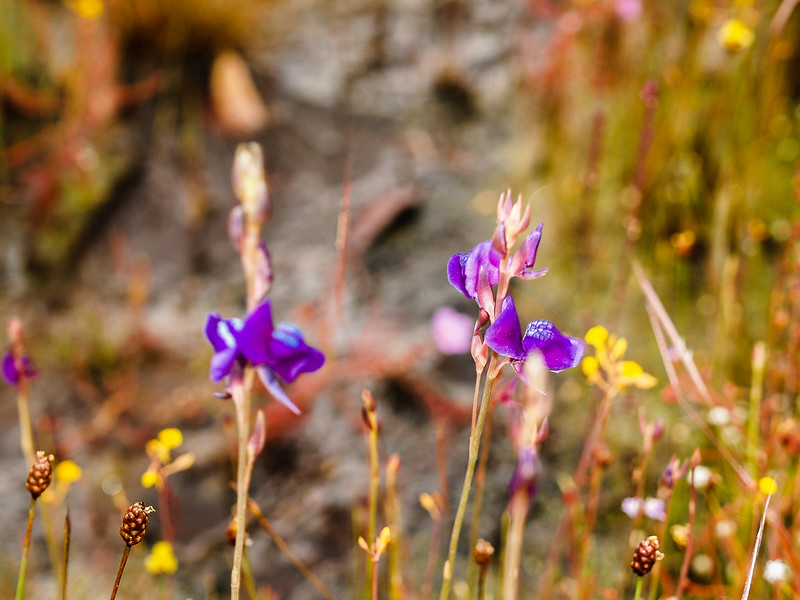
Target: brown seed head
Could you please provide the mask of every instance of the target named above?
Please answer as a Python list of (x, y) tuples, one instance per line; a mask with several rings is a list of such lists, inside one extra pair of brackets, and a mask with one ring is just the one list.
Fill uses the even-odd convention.
[(52, 467), (51, 463), (54, 459), (53, 454), (45, 455), (44, 451), (38, 450), (36, 460), (30, 470), (26, 482), (26, 487), (35, 501), (46, 489), (52, 481)]
[(639, 577), (643, 576), (651, 571), (656, 561), (663, 559), (664, 555), (660, 550), (660, 543), (657, 536), (650, 536), (638, 545), (634, 552), (631, 564), (631, 568)]
[(481, 538), (476, 543), (473, 553), (474, 560), (482, 568), (488, 567), (492, 563), (493, 555), (495, 550), (491, 543), (486, 540)]
[(130, 506), (127, 512), (124, 516), (120, 530), (120, 535), (129, 547), (137, 544), (142, 541), (145, 534), (149, 519), (148, 514), (156, 511), (154, 508), (146, 505), (140, 501)]

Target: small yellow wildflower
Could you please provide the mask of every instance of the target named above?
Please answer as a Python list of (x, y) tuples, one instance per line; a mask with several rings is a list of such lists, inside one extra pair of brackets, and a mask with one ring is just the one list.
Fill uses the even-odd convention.
[(733, 52), (744, 50), (750, 47), (754, 42), (755, 37), (753, 31), (744, 23), (740, 20), (736, 19), (730, 19), (723, 24), (719, 31), (718, 36), (719, 43), (727, 50)]
[(148, 455), (154, 460), (163, 465), (170, 461), (170, 449), (157, 439), (150, 439), (146, 444), (145, 449)]
[(145, 488), (150, 488), (158, 485), (162, 482), (162, 478), (159, 473), (149, 469), (141, 476), (141, 485)]
[(183, 436), (181, 431), (177, 428), (167, 428), (160, 431), (157, 438), (159, 442), (165, 446), (169, 451), (179, 446), (183, 443)]
[(628, 346), (626, 339), (609, 333), (604, 327), (598, 325), (591, 328), (585, 335), (585, 342), (594, 348), (594, 356), (588, 355), (583, 358), (582, 367), (584, 373), (590, 383), (604, 389), (615, 388), (621, 391), (630, 386), (646, 389), (654, 387), (657, 382), (656, 378), (645, 372), (639, 364), (634, 361), (622, 361)]
[(96, 19), (103, 13), (104, 7), (103, 0), (67, 0), (66, 5), (67, 3), (68, 8), (80, 16), (87, 19)]
[(173, 549), (170, 543), (166, 541), (158, 541), (153, 546), (150, 553), (145, 559), (145, 567), (151, 574), (172, 574), (177, 570), (178, 562), (174, 554)]
[(769, 477), (762, 477), (759, 481), (759, 489), (764, 495), (768, 495), (776, 492), (778, 488), (777, 484), (773, 478)]
[(81, 479), (82, 475), (82, 470), (76, 463), (70, 460), (65, 460), (60, 462), (55, 466), (54, 471), (56, 480), (65, 483), (72, 483)]

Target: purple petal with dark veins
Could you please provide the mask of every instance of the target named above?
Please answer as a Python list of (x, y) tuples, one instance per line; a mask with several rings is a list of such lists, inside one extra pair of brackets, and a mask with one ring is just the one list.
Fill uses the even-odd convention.
[(285, 382), (293, 382), (300, 374), (317, 370), (324, 364), (325, 358), (322, 352), (306, 344), (298, 327), (289, 323), (282, 323), (274, 330), (270, 344), (270, 352), (272, 359), (269, 365)]
[(541, 352), (546, 367), (554, 373), (578, 365), (583, 355), (585, 346), (582, 340), (562, 334), (551, 321), (539, 319), (531, 322), (526, 329), (522, 341), (522, 345), (525, 355), (535, 350)]

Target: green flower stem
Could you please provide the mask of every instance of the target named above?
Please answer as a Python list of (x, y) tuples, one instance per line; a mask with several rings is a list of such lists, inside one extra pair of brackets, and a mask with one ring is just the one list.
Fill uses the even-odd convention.
[(484, 426), (491, 402), (491, 397), (496, 374), (497, 355), (493, 352), (489, 352), (491, 357), (489, 361), (487, 375), (484, 385), (479, 414), (474, 432), (470, 439), (468, 462), (463, 487), (456, 514), (451, 535), (447, 560), (444, 566), (440, 600), (448, 600), (452, 581), (453, 571), (457, 548), (476, 465)]
[(643, 577), (637, 577), (636, 589), (635, 590), (634, 600), (640, 600), (642, 590), (643, 586)]
[[(470, 550), (474, 550), (480, 534), (480, 518), (481, 518), (485, 484), (485, 476), (487, 468), (491, 438), (492, 419), (493, 415), (493, 406), (490, 406), (485, 425), (483, 448), (477, 468), (475, 479), (475, 492), (472, 511), (472, 520), (470, 528), (470, 539), (469, 543)], [(470, 589), (474, 588), (475, 577), (478, 575), (475, 561), (470, 561), (468, 567), (467, 574), (467, 580), (470, 585)]]
[(32, 498), (29, 509), (26, 533), (17, 586), (15, 600), (21, 600), (23, 597), (27, 560), (29, 553), (33, 520), (35, 511), (36, 500)]

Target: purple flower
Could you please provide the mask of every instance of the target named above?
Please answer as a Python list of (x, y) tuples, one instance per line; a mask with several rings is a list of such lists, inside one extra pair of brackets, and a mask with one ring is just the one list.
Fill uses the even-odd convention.
[(515, 368), (519, 373), (526, 358), (533, 351), (540, 352), (545, 366), (551, 371), (556, 372), (576, 366), (582, 358), (585, 346), (582, 340), (562, 334), (551, 321), (539, 319), (529, 323), (523, 335), (512, 297), (508, 295), (503, 302), (501, 313), (486, 331), (485, 342), (493, 350), (503, 356), (510, 357)]
[(242, 367), (246, 361), (255, 366), (264, 384), (273, 396), (295, 412), (300, 412), (282, 391), (276, 380), (276, 374), (285, 382), (293, 382), (300, 374), (317, 370), (323, 365), (325, 358), (320, 351), (306, 344), (298, 327), (289, 323), (280, 323), (277, 327), (273, 327), (270, 302), (265, 301), (243, 321), (239, 319), (223, 319), (217, 314), (208, 315), (204, 333), (216, 352), (211, 361), (209, 375), (214, 382), (229, 376), (236, 366)]
[(470, 350), (475, 324), (473, 318), (458, 312), (450, 307), (441, 307), (434, 312), (431, 324), (431, 329), (436, 347), (441, 353), (450, 355), (466, 353)]
[(480, 273), (482, 269), (490, 286), (498, 284), (500, 279), (499, 267), (501, 255), (492, 245), (491, 241), (487, 240), (476, 245), (471, 251), (464, 253), (456, 253), (448, 260), (447, 271), (448, 281), (460, 292), (468, 298), (477, 298)]
[(12, 352), (10, 350), (3, 356), (1, 368), (4, 379), (11, 385), (18, 386), (22, 377), (31, 378), (37, 375), (38, 371), (34, 368), (31, 360), (27, 355), (23, 355), (21, 359), (22, 367), (22, 373), (18, 368), (17, 362), (15, 360)]

